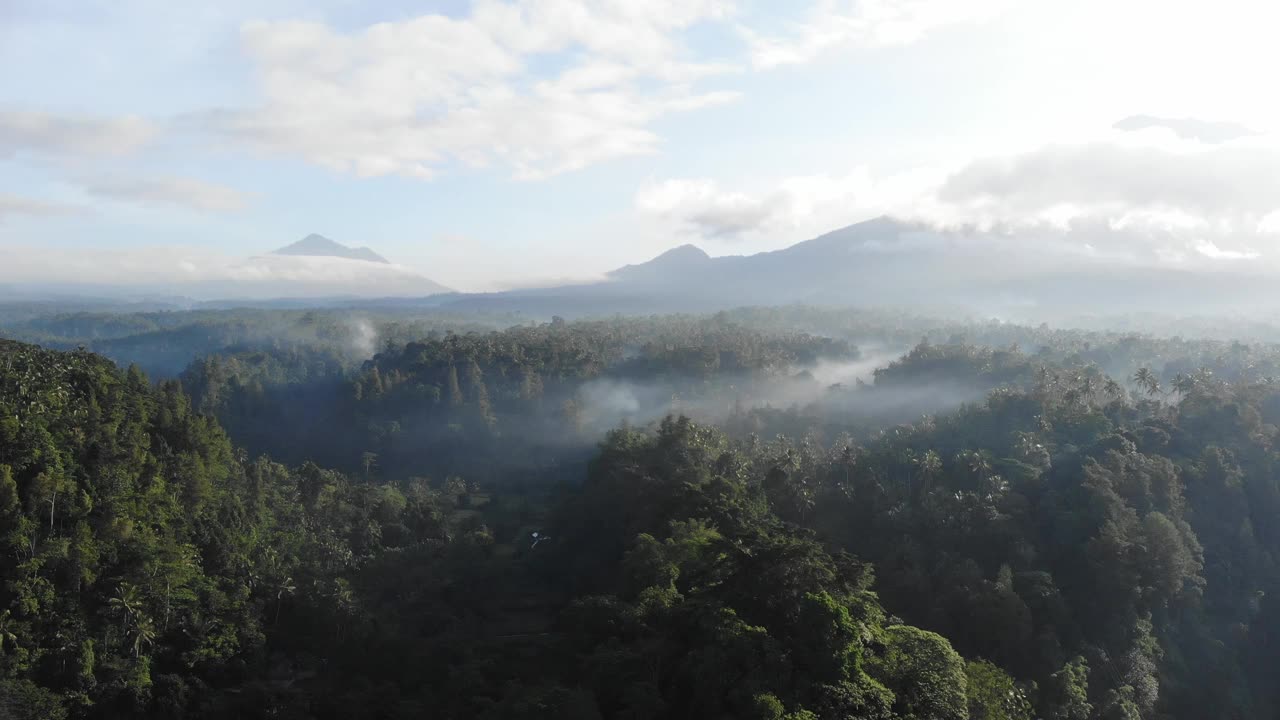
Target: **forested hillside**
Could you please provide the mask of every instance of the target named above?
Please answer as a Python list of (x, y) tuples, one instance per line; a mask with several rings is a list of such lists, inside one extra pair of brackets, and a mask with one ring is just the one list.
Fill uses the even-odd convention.
[(73, 350), (83, 347), (110, 358), (123, 365), (137, 365), (153, 377), (174, 378), (193, 361), (211, 353), (265, 351), (277, 352), (304, 351), (354, 365), (380, 349), (382, 343), (416, 340), (447, 331), (465, 332), (491, 330), (520, 322), (517, 316), (462, 315), (437, 311), (421, 313), (384, 308), (369, 312), (319, 309), (280, 309), (174, 310), (127, 313), (82, 310), (64, 311), (57, 305), (47, 308), (18, 304), (0, 304), (0, 336), (40, 344), (45, 347)]
[(667, 318), (516, 326), (503, 332), (451, 334), (401, 344), (391, 343), (360, 368), (345, 373), (342, 366), (312, 352), (235, 353), (205, 357), (183, 372), (182, 379), (198, 408), (220, 418), (239, 442), (254, 450), (295, 461), (310, 459), (354, 472), (384, 476), (460, 474), (474, 480), (502, 483), (515, 476), (521, 485), (533, 482), (530, 472), (558, 480), (565, 460), (584, 461), (606, 430), (624, 422), (644, 424), (671, 412), (723, 416), (732, 406), (772, 400), (790, 405), (802, 386), (814, 397), (823, 387), (795, 375), (822, 362), (853, 363), (858, 353), (845, 342), (801, 333), (763, 334), (733, 324), (688, 317)]
[[(625, 432), (613, 436), (582, 489), (571, 493), (545, 527), (555, 528), (546, 546), (534, 539), (535, 509), (457, 487), (356, 482), (308, 464), (295, 471), (238, 456), (214, 423), (194, 413), (175, 383), (152, 389), (137, 371), (123, 373), (94, 355), (57, 353), (11, 343), (4, 345), (2, 504), (6, 534), (2, 705), (11, 716), (420, 717), (425, 711), (453, 717), (596, 717), (623, 713), (775, 717), (810, 706), (889, 715), (935, 706), (958, 718), (967, 714), (966, 665), (941, 636), (889, 622), (869, 591), (870, 570), (777, 519), (722, 436), (684, 421), (665, 423), (656, 438)], [(989, 682), (1010, 683), (992, 667), (975, 663), (969, 671)], [(984, 694), (975, 684), (974, 703), (1003, 702), (997, 686)], [(758, 587), (759, 573), (770, 573), (775, 581)]]
[(1270, 675), (1280, 664), (1280, 437), (1280, 387), (1272, 378), (1280, 353), (1273, 345), (985, 324), (935, 324), (899, 316), (794, 309), (516, 326), (504, 331), (431, 334), (383, 342), (363, 364), (312, 343), (226, 349), (196, 359), (178, 380), (151, 381), (96, 354), (0, 341), (0, 716), (20, 718), (827, 718), (1131, 720), (1276, 717), (1280, 700)]

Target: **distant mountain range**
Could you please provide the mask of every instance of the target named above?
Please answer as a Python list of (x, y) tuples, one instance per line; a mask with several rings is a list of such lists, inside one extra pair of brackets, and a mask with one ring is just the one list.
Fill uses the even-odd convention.
[(749, 255), (712, 257), (694, 245), (677, 246), (646, 262), (618, 268), (596, 283), (479, 294), (459, 294), (407, 267), (393, 264), (368, 248), (353, 248), (315, 234), (277, 251), (204, 271), (201, 280), (145, 286), (79, 285), (0, 288), (0, 299), (92, 296), (147, 302), (158, 296), (181, 296), (236, 306), (412, 307), (522, 314), (534, 318), (714, 311), (731, 307), (794, 304), (889, 307), (1025, 321), (1059, 321), (1069, 318), (1137, 313), (1252, 316), (1280, 311), (1280, 289), (1275, 268), (1256, 261), (1206, 257), (1180, 265), (1161, 262), (1152, 247), (1177, 245), (1177, 238), (1160, 238), (1115, 228), (1021, 231), (946, 231), (884, 217), (851, 225), (780, 250)]
[(274, 251), (274, 255), (310, 256), (315, 257), (332, 257), (386, 264), (390, 262), (367, 247), (352, 248), (318, 234), (311, 234), (301, 240)]
[(846, 227), (783, 249), (744, 256), (712, 257), (692, 244), (674, 248), (647, 262), (618, 268), (600, 283), (457, 297), (450, 307), (574, 316), (607, 314), (713, 310), (744, 305), (774, 305), (800, 303), (835, 306), (889, 306), (993, 317), (1052, 320), (1069, 315), (1141, 312), (1192, 313), (1256, 311), (1263, 308), (1280, 309), (1275, 277), (1247, 263), (1206, 260), (1191, 270), (1094, 250), (1137, 248), (1141, 240), (1117, 230), (1009, 232), (944, 231), (883, 216)]

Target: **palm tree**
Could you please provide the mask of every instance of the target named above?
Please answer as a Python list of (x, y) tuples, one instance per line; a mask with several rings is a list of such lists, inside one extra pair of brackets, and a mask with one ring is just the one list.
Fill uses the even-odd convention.
[(1192, 393), (1196, 387), (1196, 379), (1195, 377), (1180, 373), (1175, 378), (1173, 382), (1174, 389), (1184, 396)]
[(282, 598), (287, 594), (292, 595), (296, 590), (292, 577), (286, 576), (281, 580), (277, 586), (277, 592), (276, 596), (277, 602), (277, 608), (273, 621), (273, 625), (277, 623), (279, 617), (282, 604)]
[(931, 489), (934, 479), (941, 474), (943, 466), (941, 459), (937, 452), (931, 449), (927, 451), (921, 456), (912, 459), (911, 463), (915, 465), (920, 482), (917, 491), (922, 494), (926, 493)]
[(1086, 402), (1091, 401), (1096, 390), (1096, 378), (1091, 374), (1085, 374), (1080, 379), (1079, 386), (1082, 394)]
[(369, 481), (372, 468), (377, 466), (378, 461), (378, 457), (377, 453), (367, 451), (362, 454), (362, 460), (361, 460), (364, 471), (365, 479)]
[(1075, 388), (1072, 388), (1063, 393), (1063, 402), (1068, 406), (1076, 405), (1081, 399), (1081, 394), (1079, 390)]
[(132, 644), (135, 658), (139, 657), (143, 648), (152, 645), (157, 635), (155, 624), (150, 618), (142, 614), (138, 614), (135, 619), (133, 631), (133, 642)]
[(1140, 386), (1147, 394), (1153, 396), (1159, 394), (1161, 390), (1159, 381), (1155, 374), (1147, 367), (1142, 367), (1137, 371), (1133, 377), (1134, 382)]
[(190, 616), (182, 630), (186, 635), (199, 643), (208, 635), (216, 629), (217, 625), (216, 621), (198, 614), (194, 614)]
[(972, 475), (981, 481), (987, 479), (991, 474), (993, 469), (990, 463), (984, 454), (980, 452), (971, 450), (962, 452), (960, 458)]
[(142, 602), (141, 595), (136, 585), (126, 582), (122, 582), (115, 596), (109, 599), (110, 608), (122, 616), (122, 627), (127, 627), (129, 621), (136, 613), (140, 612)]

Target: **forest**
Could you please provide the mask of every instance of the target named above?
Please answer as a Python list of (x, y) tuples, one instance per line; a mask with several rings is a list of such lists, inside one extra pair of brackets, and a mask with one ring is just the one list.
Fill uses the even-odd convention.
[(1280, 434), (1280, 331), (1264, 325), (1150, 320), (1052, 327), (887, 310), (789, 306), (742, 308), (712, 314), (563, 319), (391, 307), (111, 312), (0, 307), (0, 427), (0, 716), (17, 720), (127, 718), (407, 719), (412, 718), (743, 718), (763, 720), (1175, 720), (1276, 718), (1280, 712)]

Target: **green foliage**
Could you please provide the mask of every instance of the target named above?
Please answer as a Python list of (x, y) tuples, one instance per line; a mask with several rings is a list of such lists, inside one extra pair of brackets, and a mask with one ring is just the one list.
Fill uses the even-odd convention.
[(895, 694), (894, 711), (905, 720), (964, 720), (969, 717), (965, 662), (940, 635), (909, 626), (895, 625), (884, 629), (881, 640), (885, 651), (871, 663), (871, 673)]
[[(1270, 346), (984, 324), (936, 325), (915, 317), (794, 309), (746, 309), (714, 316), (564, 323), (449, 335), (406, 322), (363, 367), (338, 346), (350, 340), (337, 314), (286, 314), (302, 334), (274, 343), (223, 344), (191, 363), (182, 381), (157, 384), (93, 355), (0, 344), (0, 715), (45, 717), (496, 717), (1031, 718), (1051, 720), (1274, 717), (1280, 701), (1269, 670), (1280, 664), (1280, 520), (1277, 357)], [(218, 316), (194, 330), (177, 319), (66, 319), (64, 328), (115, 334), (112, 348), (173, 346), (159, 355), (186, 358), (268, 322), (267, 316)], [(800, 322), (819, 333), (916, 346), (865, 385), (826, 387), (800, 370), (857, 354), (846, 342), (791, 331)], [(644, 386), (643, 413), (601, 414), (602, 396)], [(675, 410), (708, 420), (649, 420)]]
[(10, 720), (65, 720), (68, 716), (68, 710), (57, 694), (39, 686), (28, 680), (2, 679), (0, 683), (0, 716)]
[(1042, 688), (1041, 701), (1042, 715), (1048, 720), (1088, 720), (1094, 707), (1089, 703), (1088, 670), (1087, 661), (1082, 657), (1076, 657), (1050, 676)]
[(1030, 702), (1021, 688), (1003, 670), (991, 663), (983, 660), (970, 660), (965, 663), (966, 691), (968, 702), (968, 716), (970, 720), (1031, 720), (1033, 712)]

